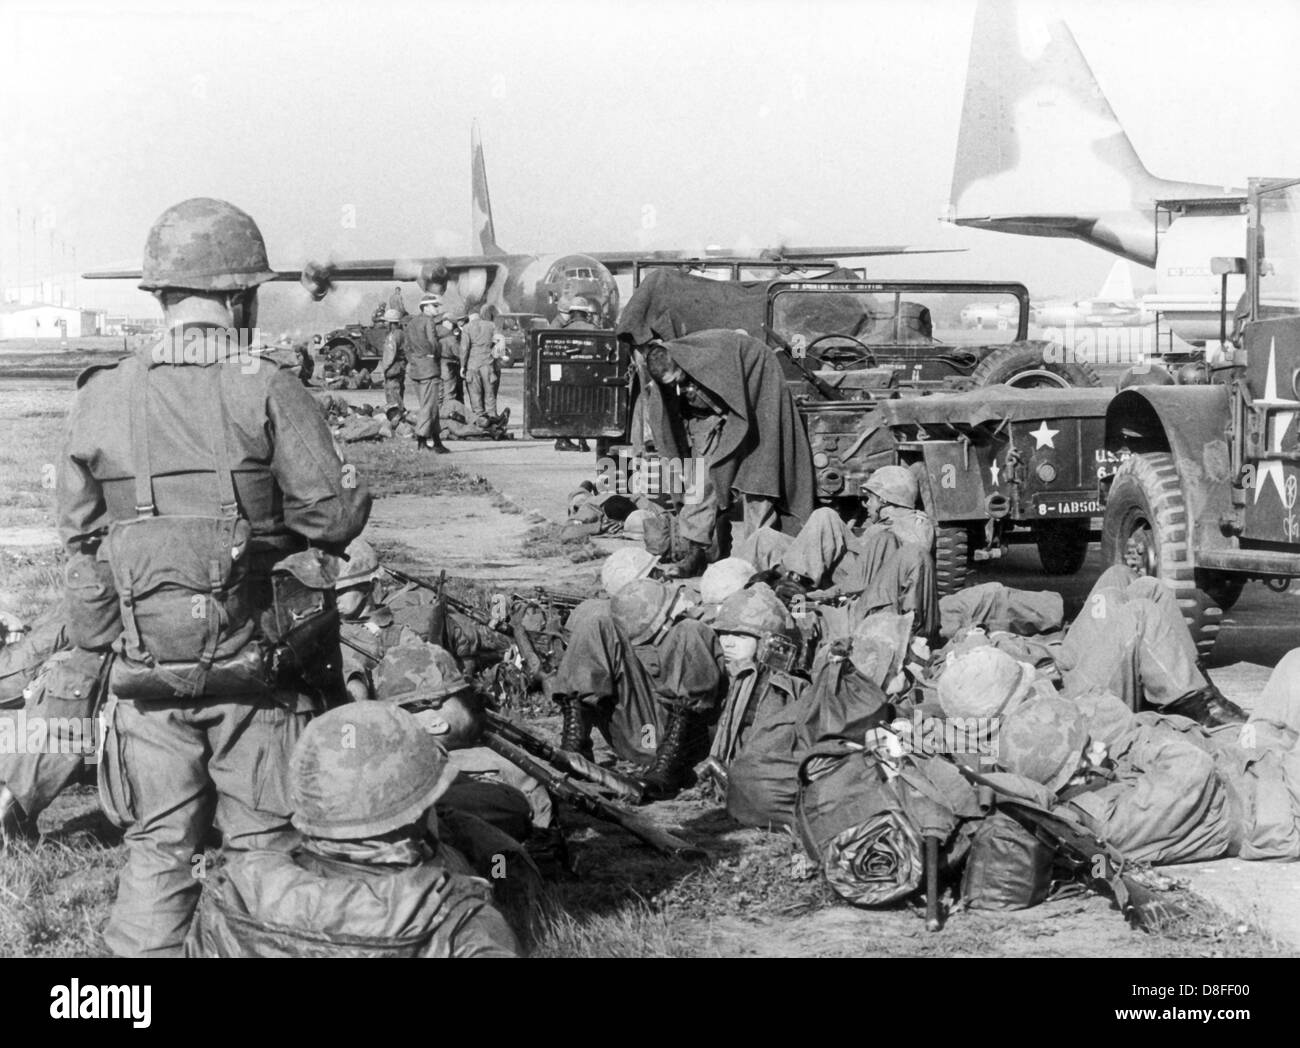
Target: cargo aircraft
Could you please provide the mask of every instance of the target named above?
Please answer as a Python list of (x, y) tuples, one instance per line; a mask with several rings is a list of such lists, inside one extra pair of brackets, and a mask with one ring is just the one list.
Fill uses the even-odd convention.
[[(478, 253), (462, 256), (352, 260), (305, 264), (302, 269), (277, 271), (277, 280), (298, 281), (319, 301), (340, 281), (415, 281), (422, 290), (447, 294), (451, 308), (466, 311), (491, 302), (501, 313), (552, 318), (561, 297), (581, 295), (593, 302), (598, 320), (611, 327), (618, 313), (620, 293), (615, 276), (631, 273), (638, 262), (680, 259), (685, 263), (737, 257), (734, 252), (712, 247), (701, 252), (675, 251), (612, 251), (557, 254), (519, 254), (505, 251), (497, 242), (480, 133), (476, 121), (471, 129), (472, 204), (471, 209), (471, 237)], [(802, 261), (944, 252), (952, 249), (927, 249), (896, 245), (860, 245), (791, 248), (784, 246), (761, 253), (761, 258), (777, 263), (789, 262), (795, 271)], [(139, 279), (138, 269), (88, 272), (86, 279)]]

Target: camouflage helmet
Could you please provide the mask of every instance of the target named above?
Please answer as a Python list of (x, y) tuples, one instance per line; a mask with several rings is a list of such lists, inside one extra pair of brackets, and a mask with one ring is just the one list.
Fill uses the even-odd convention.
[(335, 589), (343, 589), (372, 581), (379, 575), (380, 563), (376, 552), (370, 544), (363, 539), (357, 538), (350, 543), (345, 552), (346, 563), (340, 569), (335, 581)]
[(1031, 666), (1019, 662), (1003, 651), (986, 644), (961, 653), (949, 659), (939, 680), (937, 690), (940, 706), (948, 717), (992, 717), (1005, 713), (1020, 703), (1032, 688), (1035, 674)]
[(708, 605), (719, 605), (732, 595), (743, 589), (756, 571), (752, 563), (742, 558), (732, 556), (713, 562), (704, 571), (699, 584), (701, 603)]
[(898, 614), (888, 611), (882, 611), (871, 614), (861, 621), (853, 631), (850, 659), (856, 669), (879, 686), (884, 687), (900, 670), (906, 657), (910, 643), (914, 616), (912, 612)]
[(624, 630), (633, 644), (645, 643), (655, 636), (667, 621), (668, 615), (674, 600), (675, 590), (660, 582), (644, 578), (639, 578), (628, 583), (611, 597), (611, 613), (613, 618)]
[(400, 322), (402, 318), (402, 314), (396, 309), (391, 307), (384, 310), (382, 321), (391, 323)]
[(428, 702), (437, 704), (454, 694), (468, 690), (473, 686), (461, 671), (453, 656), (440, 646), (422, 640), (407, 631), (398, 644), (388, 649), (372, 673), (375, 698), (380, 701), (405, 705)]
[(1004, 717), (998, 736), (997, 762), (1005, 770), (1046, 786), (1054, 793), (1062, 788), (1076, 773), (1088, 735), (1082, 716), (1076, 706), (1066, 699), (1044, 695), (1037, 695), (1018, 706)]
[(648, 577), (659, 561), (659, 557), (650, 553), (643, 548), (627, 547), (615, 551), (606, 560), (601, 569), (601, 583), (606, 593), (612, 597), (631, 582)]
[(222, 200), (199, 197), (186, 200), (165, 210), (151, 228), (145, 245), (140, 288), (149, 292), (170, 288), (208, 292), (227, 292), (254, 288), (277, 277), (269, 265), (264, 239), (254, 220), (245, 212)]
[(913, 473), (905, 467), (897, 465), (890, 465), (877, 468), (871, 473), (863, 485), (866, 492), (874, 494), (887, 503), (911, 509), (915, 508), (919, 492), (917, 480)]
[(569, 312), (579, 312), (594, 313), (594, 308), (591, 302), (584, 296), (579, 295), (572, 298), (569, 304)]
[(310, 722), (296, 744), (290, 762), (290, 797), (293, 808), (292, 824), (304, 835), (333, 840), (352, 840), (380, 836), (417, 821), (447, 789), (457, 774), (442, 746), (422, 728), (411, 714), (393, 705), (361, 701), (337, 707)]
[(760, 639), (771, 634), (798, 637), (792, 616), (769, 585), (758, 583), (753, 586), (733, 593), (723, 601), (713, 624), (715, 631), (744, 634)]

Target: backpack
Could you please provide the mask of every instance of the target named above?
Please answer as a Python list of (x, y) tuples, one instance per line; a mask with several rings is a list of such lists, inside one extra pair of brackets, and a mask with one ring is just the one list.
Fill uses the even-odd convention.
[(149, 370), (144, 369), (132, 392), (130, 405), (137, 516), (113, 522), (102, 545), (120, 605), (122, 632), (114, 646), (118, 656), (111, 671), (112, 692), (122, 699), (170, 699), (222, 694), (270, 694), (283, 663), (301, 663), (315, 642), (337, 623), (331, 565), (325, 564), (319, 551), (309, 549), (285, 558), (257, 579), (250, 573), (248, 547), (252, 528), (239, 510), (231, 467), (232, 456), (220, 365), (204, 369), (211, 385), (208, 395), (194, 398), (196, 409), (206, 413), (208, 444), (213, 450), (220, 503), (220, 515), (158, 515), (154, 503), (146, 406)]

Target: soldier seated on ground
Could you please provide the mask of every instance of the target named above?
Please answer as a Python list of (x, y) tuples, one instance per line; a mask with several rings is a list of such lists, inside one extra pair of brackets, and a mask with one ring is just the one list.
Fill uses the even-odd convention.
[(569, 642), (553, 681), (553, 694), (564, 715), (561, 747), (588, 756), (591, 752), (591, 728), (597, 727), (619, 757), (647, 767), (642, 776), (650, 801), (674, 794), (689, 781), (691, 767), (707, 753), (709, 727), (725, 684), (722, 653), (712, 628), (690, 614), (691, 602), (679, 588), (643, 576), (618, 584), (608, 601), (586, 601), (569, 617)]
[(374, 689), (370, 699), (395, 703), (408, 711), (448, 752), (457, 777), (442, 800), (448, 806), (469, 813), (522, 842), (536, 831), (544, 833), (553, 825), (553, 806), (544, 787), (521, 769), (481, 743), (485, 723), (483, 698), (444, 648), (420, 640), (408, 633), (399, 644), (388, 650), (373, 672)]
[(294, 750), (290, 768), (293, 823), (304, 839), (292, 852), (245, 851), (209, 871), (186, 945), (186, 956), (281, 956), (504, 957), (521, 955), (518, 939), (492, 901), (489, 885), (473, 875), (466, 859), (440, 840), (433, 808), (456, 776), (443, 748), (406, 711), (388, 703), (361, 703), (336, 708), (309, 723)]
[(760, 529), (737, 545), (735, 553), (753, 562), (759, 570), (769, 572), (777, 592), (784, 600), (816, 605), (825, 640), (850, 636), (856, 624), (873, 612), (884, 610), (912, 614), (916, 632), (925, 637), (933, 636), (938, 626), (938, 602), (935, 588), (933, 546), (935, 530), (929, 515), (916, 508), (919, 493), (915, 476), (903, 466), (885, 466), (874, 471), (866, 481), (863, 502), (868, 524), (858, 536), (832, 508), (815, 509), (804, 526), (793, 538), (769, 528)]

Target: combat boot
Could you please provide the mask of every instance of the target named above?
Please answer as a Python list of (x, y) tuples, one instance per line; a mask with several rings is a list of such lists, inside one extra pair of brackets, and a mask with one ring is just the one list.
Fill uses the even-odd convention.
[(588, 709), (576, 698), (568, 698), (561, 703), (563, 719), (560, 744), (561, 749), (578, 754), (590, 760), (595, 756), (590, 736), (591, 730), (591, 719)]
[(425, 445), (425, 450), (430, 450), (437, 454), (450, 454), (450, 450), (442, 443), (439, 437), (434, 437), (426, 440)]
[(673, 796), (689, 783), (691, 770), (691, 747), (696, 740), (699, 721), (697, 715), (673, 706), (652, 764), (640, 778), (647, 801), (663, 800)]
[(0, 852), (12, 841), (21, 838), (26, 839), (33, 836), (33, 831), (22, 808), (8, 787), (0, 785)]
[(1183, 716), (1198, 722), (1209, 729), (1226, 725), (1243, 723), (1248, 719), (1245, 711), (1225, 697), (1213, 683), (1183, 696), (1171, 703), (1159, 708), (1159, 713)]
[(688, 541), (686, 552), (677, 560), (661, 568), (659, 573), (666, 578), (689, 578), (701, 575), (707, 565), (709, 547), (705, 545)]

